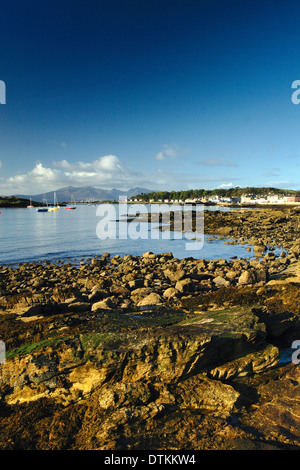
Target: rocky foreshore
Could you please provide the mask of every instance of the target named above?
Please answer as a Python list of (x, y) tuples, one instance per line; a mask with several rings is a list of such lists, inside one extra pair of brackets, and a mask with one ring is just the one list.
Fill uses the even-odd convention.
[[(1, 339), (6, 344), (6, 361), (0, 367), (0, 449), (43, 449), (47, 450), (96, 449), (108, 450), (151, 449), (159, 450), (168, 449), (300, 449), (300, 403), (298, 366), (292, 362), (284, 363), (280, 361), (282, 349), (291, 347), (293, 340), (300, 340), (300, 312), (299, 283), (300, 245), (298, 241), (298, 209), (283, 211), (212, 211), (205, 219), (205, 232), (229, 238), (228, 243), (250, 243), (253, 248), (249, 259), (209, 260), (187, 258), (180, 261), (170, 253), (158, 254), (148, 252), (141, 256), (111, 256), (107, 253), (76, 266), (69, 263), (32, 263), (20, 265), (16, 268), (1, 266), (0, 271), (0, 305)], [(274, 246), (281, 247), (280, 254), (275, 254)]]

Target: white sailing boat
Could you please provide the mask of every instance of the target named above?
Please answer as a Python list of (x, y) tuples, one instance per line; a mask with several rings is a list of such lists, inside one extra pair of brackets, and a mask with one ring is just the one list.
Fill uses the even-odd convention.
[(59, 209), (59, 207), (56, 196), (56, 194), (54, 191), (54, 205), (49, 208), (49, 211), (55, 211)]
[(35, 210), (38, 212), (48, 212), (49, 209), (46, 197), (44, 194), (43, 202), (47, 205), (46, 206), (40, 207)]
[(75, 200), (73, 194), (71, 197), (71, 204), (73, 205), (65, 207), (65, 209), (71, 210), (75, 210), (76, 209), (76, 205)]
[(27, 208), (34, 208), (34, 206), (32, 204), (32, 199), (30, 196), (30, 205), (27, 206)]

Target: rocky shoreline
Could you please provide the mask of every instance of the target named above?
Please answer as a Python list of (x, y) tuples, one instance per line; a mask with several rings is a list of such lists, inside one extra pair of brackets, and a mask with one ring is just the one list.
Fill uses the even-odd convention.
[[(158, 254), (148, 252), (141, 256), (111, 256), (107, 253), (76, 266), (69, 263), (30, 263), (15, 268), (0, 266), (0, 338), (6, 344), (6, 362), (0, 366), (0, 449), (88, 450), (173, 449), (179, 450), (244, 449), (300, 449), (300, 426), (299, 373), (297, 364), (280, 362), (280, 351), (300, 339), (300, 244), (298, 240), (300, 215), (299, 208), (234, 211), (210, 211), (205, 217), (205, 233), (224, 238), (224, 243), (244, 243), (253, 246), (254, 259), (208, 260), (188, 258), (179, 260), (170, 253)], [(274, 247), (280, 247), (280, 255), (275, 254)]]

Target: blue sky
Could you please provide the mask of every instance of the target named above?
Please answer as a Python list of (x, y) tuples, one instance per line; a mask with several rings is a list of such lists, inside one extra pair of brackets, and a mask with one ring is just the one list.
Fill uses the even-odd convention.
[(292, 82), (300, 79), (299, 1), (175, 0), (0, 0), (0, 79), (6, 83), (6, 104), (0, 106), (0, 194), (37, 194), (69, 185), (127, 189), (140, 186), (155, 190), (173, 190), (241, 186), (269, 186), (299, 190), (300, 148), (300, 105), (292, 104)]

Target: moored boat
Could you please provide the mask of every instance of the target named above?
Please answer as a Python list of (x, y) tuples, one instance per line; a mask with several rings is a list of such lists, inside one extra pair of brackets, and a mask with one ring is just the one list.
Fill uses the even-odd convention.
[(54, 205), (48, 208), (50, 209), (47, 210), (52, 211), (56, 211), (60, 208), (59, 207), (56, 197), (56, 193), (54, 191)]
[(71, 203), (74, 205), (65, 207), (65, 209), (72, 210), (76, 209), (76, 206), (74, 196), (72, 195), (71, 199)]
[(48, 212), (49, 209), (47, 201), (45, 195), (44, 196), (43, 201), (45, 205), (45, 206), (40, 207), (35, 210), (38, 212)]
[(32, 200), (30, 197), (30, 205), (27, 206), (27, 208), (34, 208), (34, 206), (32, 204)]

